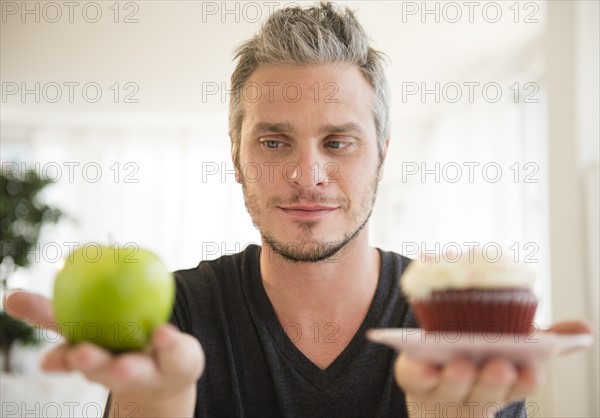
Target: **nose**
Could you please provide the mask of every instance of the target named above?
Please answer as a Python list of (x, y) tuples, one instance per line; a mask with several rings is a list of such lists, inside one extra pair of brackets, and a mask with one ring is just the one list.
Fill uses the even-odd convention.
[(312, 146), (307, 146), (299, 149), (295, 159), (287, 163), (284, 167), (284, 176), (289, 182), (297, 187), (308, 189), (316, 187), (326, 187), (331, 181), (328, 172), (335, 163), (326, 159), (321, 151)]

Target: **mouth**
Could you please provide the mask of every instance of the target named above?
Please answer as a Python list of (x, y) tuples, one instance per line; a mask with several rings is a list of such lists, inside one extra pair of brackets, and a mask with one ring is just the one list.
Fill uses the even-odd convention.
[(287, 215), (297, 219), (310, 220), (317, 220), (326, 216), (336, 211), (340, 207), (336, 206), (332, 206), (317, 204), (292, 204), (294, 205), (279, 206), (277, 207), (281, 210)]

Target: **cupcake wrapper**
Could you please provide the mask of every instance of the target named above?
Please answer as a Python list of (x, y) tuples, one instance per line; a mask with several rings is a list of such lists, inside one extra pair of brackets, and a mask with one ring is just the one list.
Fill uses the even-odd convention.
[(428, 298), (413, 301), (412, 306), (416, 316), (423, 328), (428, 331), (460, 331), (483, 332), (490, 334), (499, 333), (517, 333), (522, 334), (530, 332), (534, 329), (533, 321), (538, 301), (535, 295), (528, 289), (466, 289), (464, 290), (449, 290), (432, 292)]

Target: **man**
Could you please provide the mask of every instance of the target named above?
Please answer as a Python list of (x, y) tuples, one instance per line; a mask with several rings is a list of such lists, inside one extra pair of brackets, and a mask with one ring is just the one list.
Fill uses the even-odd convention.
[[(45, 370), (78, 370), (111, 390), (107, 411), (110, 416), (204, 416), (370, 417), (438, 415), (447, 410), (462, 416), (478, 416), (508, 405), (498, 416), (524, 416), (522, 400), (540, 385), (541, 372), (534, 366), (518, 368), (498, 357), (478, 367), (466, 360), (456, 360), (440, 368), (396, 354), (390, 349), (365, 341), (365, 330), (380, 327), (412, 327), (417, 325), (397, 282), (409, 260), (368, 246), (368, 223), (382, 172), (390, 134), (387, 86), (380, 53), (370, 48), (367, 37), (351, 12), (337, 13), (330, 3), (307, 9), (291, 8), (274, 13), (258, 35), (240, 47), (231, 84), (235, 93), (230, 106), (230, 131), (232, 156), (248, 210), (262, 237), (262, 246), (251, 246), (242, 253), (199, 264), (198, 268), (177, 272), (177, 296), (171, 324), (156, 330), (149, 352), (113, 355), (91, 344), (58, 347), (43, 360)], [(42, 324), (53, 320), (48, 301), (30, 294), (16, 293), (7, 300), (7, 307), (16, 315)]]

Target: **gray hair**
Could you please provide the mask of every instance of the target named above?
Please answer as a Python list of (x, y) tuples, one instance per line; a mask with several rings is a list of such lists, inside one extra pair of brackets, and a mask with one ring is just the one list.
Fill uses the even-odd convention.
[(336, 11), (333, 4), (327, 2), (304, 9), (298, 6), (284, 8), (273, 13), (257, 35), (240, 46), (236, 51), (234, 60), (239, 60), (231, 78), (232, 94), (229, 105), (229, 128), (235, 144), (239, 144), (241, 137), (241, 129), (244, 113), (241, 97), (246, 82), (253, 72), (261, 66), (269, 64), (286, 64), (295, 65), (345, 63), (357, 66), (372, 86), (374, 90), (373, 109), (380, 159), (382, 160), (385, 148), (385, 141), (390, 132), (389, 103), (389, 89), (383, 66), (385, 54), (371, 47), (369, 39), (351, 10), (345, 7), (343, 13)]

